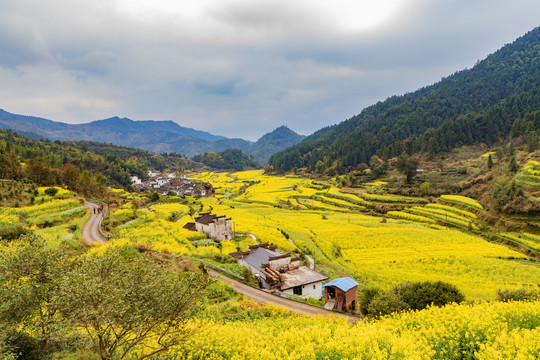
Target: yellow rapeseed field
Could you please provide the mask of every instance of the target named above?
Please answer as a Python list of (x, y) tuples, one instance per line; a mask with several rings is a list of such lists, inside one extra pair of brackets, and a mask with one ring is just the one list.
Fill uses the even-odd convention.
[[(534, 286), (540, 282), (540, 268), (534, 263), (521, 261), (525, 256), (508, 248), (487, 242), (482, 238), (464, 230), (445, 229), (444, 224), (435, 225), (435, 220), (453, 222), (465, 229), (470, 220), (474, 229), (476, 215), (470, 211), (451, 206), (451, 202), (478, 211), (482, 206), (472, 199), (460, 196), (444, 196), (445, 204), (432, 204), (424, 209), (419, 204), (417, 208), (418, 215), (403, 213), (402, 219), (390, 219), (382, 224), (382, 217), (368, 215), (310, 199), (298, 198), (298, 195), (307, 197), (322, 191), (334, 195), (342, 196), (336, 203), (344, 203), (344, 198), (359, 199), (355, 194), (344, 194), (332, 186), (324, 190), (316, 189), (311, 180), (303, 178), (266, 176), (260, 170), (236, 173), (208, 173), (199, 175), (198, 179), (208, 181), (218, 188), (243, 189), (240, 193), (230, 192), (228, 196), (217, 200), (211, 200), (214, 213), (233, 218), (235, 231), (254, 234), (260, 242), (271, 242), (286, 251), (302, 250), (311, 254), (317, 263), (329, 265), (354, 277), (364, 286), (375, 285), (385, 287), (404, 281), (439, 280), (453, 283), (464, 292), (468, 299), (493, 299), (498, 288), (515, 288)], [(302, 209), (298, 204), (317, 206), (318, 210)], [(396, 201), (399, 197), (383, 196), (384, 200), (391, 199)], [(335, 200), (322, 195), (321, 199)], [(403, 197), (407, 201), (415, 198)]]

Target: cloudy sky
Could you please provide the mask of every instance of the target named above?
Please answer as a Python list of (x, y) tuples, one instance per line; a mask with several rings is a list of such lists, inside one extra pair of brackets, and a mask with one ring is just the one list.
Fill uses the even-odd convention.
[(471, 67), (479, 60), (540, 24), (540, 1), (533, 0), (197, 0), (0, 0), (0, 107), (9, 112), (37, 116), (70, 123), (82, 123), (114, 116), (136, 119), (173, 120), (182, 125), (222, 135), (253, 140), (284, 124), (301, 134), (309, 134), (318, 129), (347, 119), (375, 102), (431, 84), (458, 70)]

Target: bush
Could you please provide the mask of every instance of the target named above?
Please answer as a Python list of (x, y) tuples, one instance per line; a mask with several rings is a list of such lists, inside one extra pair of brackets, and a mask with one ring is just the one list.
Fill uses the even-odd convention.
[(387, 315), (395, 312), (399, 312), (405, 310), (409, 308), (407, 303), (402, 300), (399, 295), (392, 291), (387, 291), (379, 294), (372, 299), (368, 306), (368, 313), (376, 317)]
[(519, 289), (515, 290), (504, 289), (506, 290), (500, 289), (497, 292), (497, 299), (502, 302), (515, 301), (531, 301), (540, 300), (540, 292), (533, 290), (528, 290), (524, 288)]
[(368, 313), (368, 307), (375, 297), (377, 297), (381, 292), (381, 288), (372, 287), (371, 288), (367, 288), (360, 294), (359, 299), (358, 309), (362, 314), (367, 315)]
[(394, 289), (394, 291), (400, 294), (400, 298), (409, 305), (410, 309), (417, 310), (423, 309), (430, 305), (439, 306), (443, 306), (449, 303), (459, 303), (464, 301), (465, 297), (454, 285), (440, 281), (436, 282), (418, 282), (414, 283), (410, 282), (398, 285)]
[(44, 194), (49, 196), (53, 197), (58, 193), (58, 189), (53, 187), (51, 187), (44, 190)]
[(0, 349), (3, 350), (0, 354), (1, 359), (2, 358), (12, 359), (39, 360), (43, 359), (45, 354), (40, 350), (40, 342), (36, 339), (25, 333), (13, 330), (4, 334), (0, 340)]
[(427, 282), (409, 282), (400, 284), (386, 291), (382, 291), (377, 288), (367, 288), (361, 295), (359, 299), (359, 309), (363, 314), (378, 317), (405, 310), (421, 310), (426, 308), (431, 305), (436, 306), (443, 306), (450, 303), (459, 303), (464, 301), (464, 295), (452, 284), (441, 282)]
[(30, 230), (23, 225), (19, 223), (11, 223), (4, 227), (0, 227), (0, 240), (7, 241), (11, 241), (17, 239), (23, 235), (27, 234)]

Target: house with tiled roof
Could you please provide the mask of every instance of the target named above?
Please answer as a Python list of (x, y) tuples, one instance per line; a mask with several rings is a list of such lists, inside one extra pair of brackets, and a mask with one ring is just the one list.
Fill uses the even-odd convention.
[(291, 256), (293, 254), (282, 254), (276, 251), (276, 247), (265, 244), (250, 246), (249, 251), (232, 253), (231, 255), (237, 259), (239, 264), (246, 266), (256, 277), (260, 286), (265, 289), (276, 289), (286, 294), (319, 299), (322, 297), (323, 282), (329, 278), (301, 265), (300, 258)]
[(202, 213), (196, 218), (194, 223), (188, 223), (183, 227), (192, 231), (197, 231), (205, 234), (208, 238), (221, 241), (231, 239), (233, 238), (232, 229), (232, 221), (230, 218), (226, 218), (226, 216), (217, 216), (210, 213)]

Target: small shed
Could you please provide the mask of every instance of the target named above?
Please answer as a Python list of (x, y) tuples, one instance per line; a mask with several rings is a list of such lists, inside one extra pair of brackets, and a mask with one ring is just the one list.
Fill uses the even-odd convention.
[(326, 303), (325, 308), (332, 309), (350, 311), (356, 311), (358, 306), (358, 301), (357, 288), (359, 284), (356, 281), (349, 277), (341, 277), (324, 284), (325, 294), (325, 299)]

